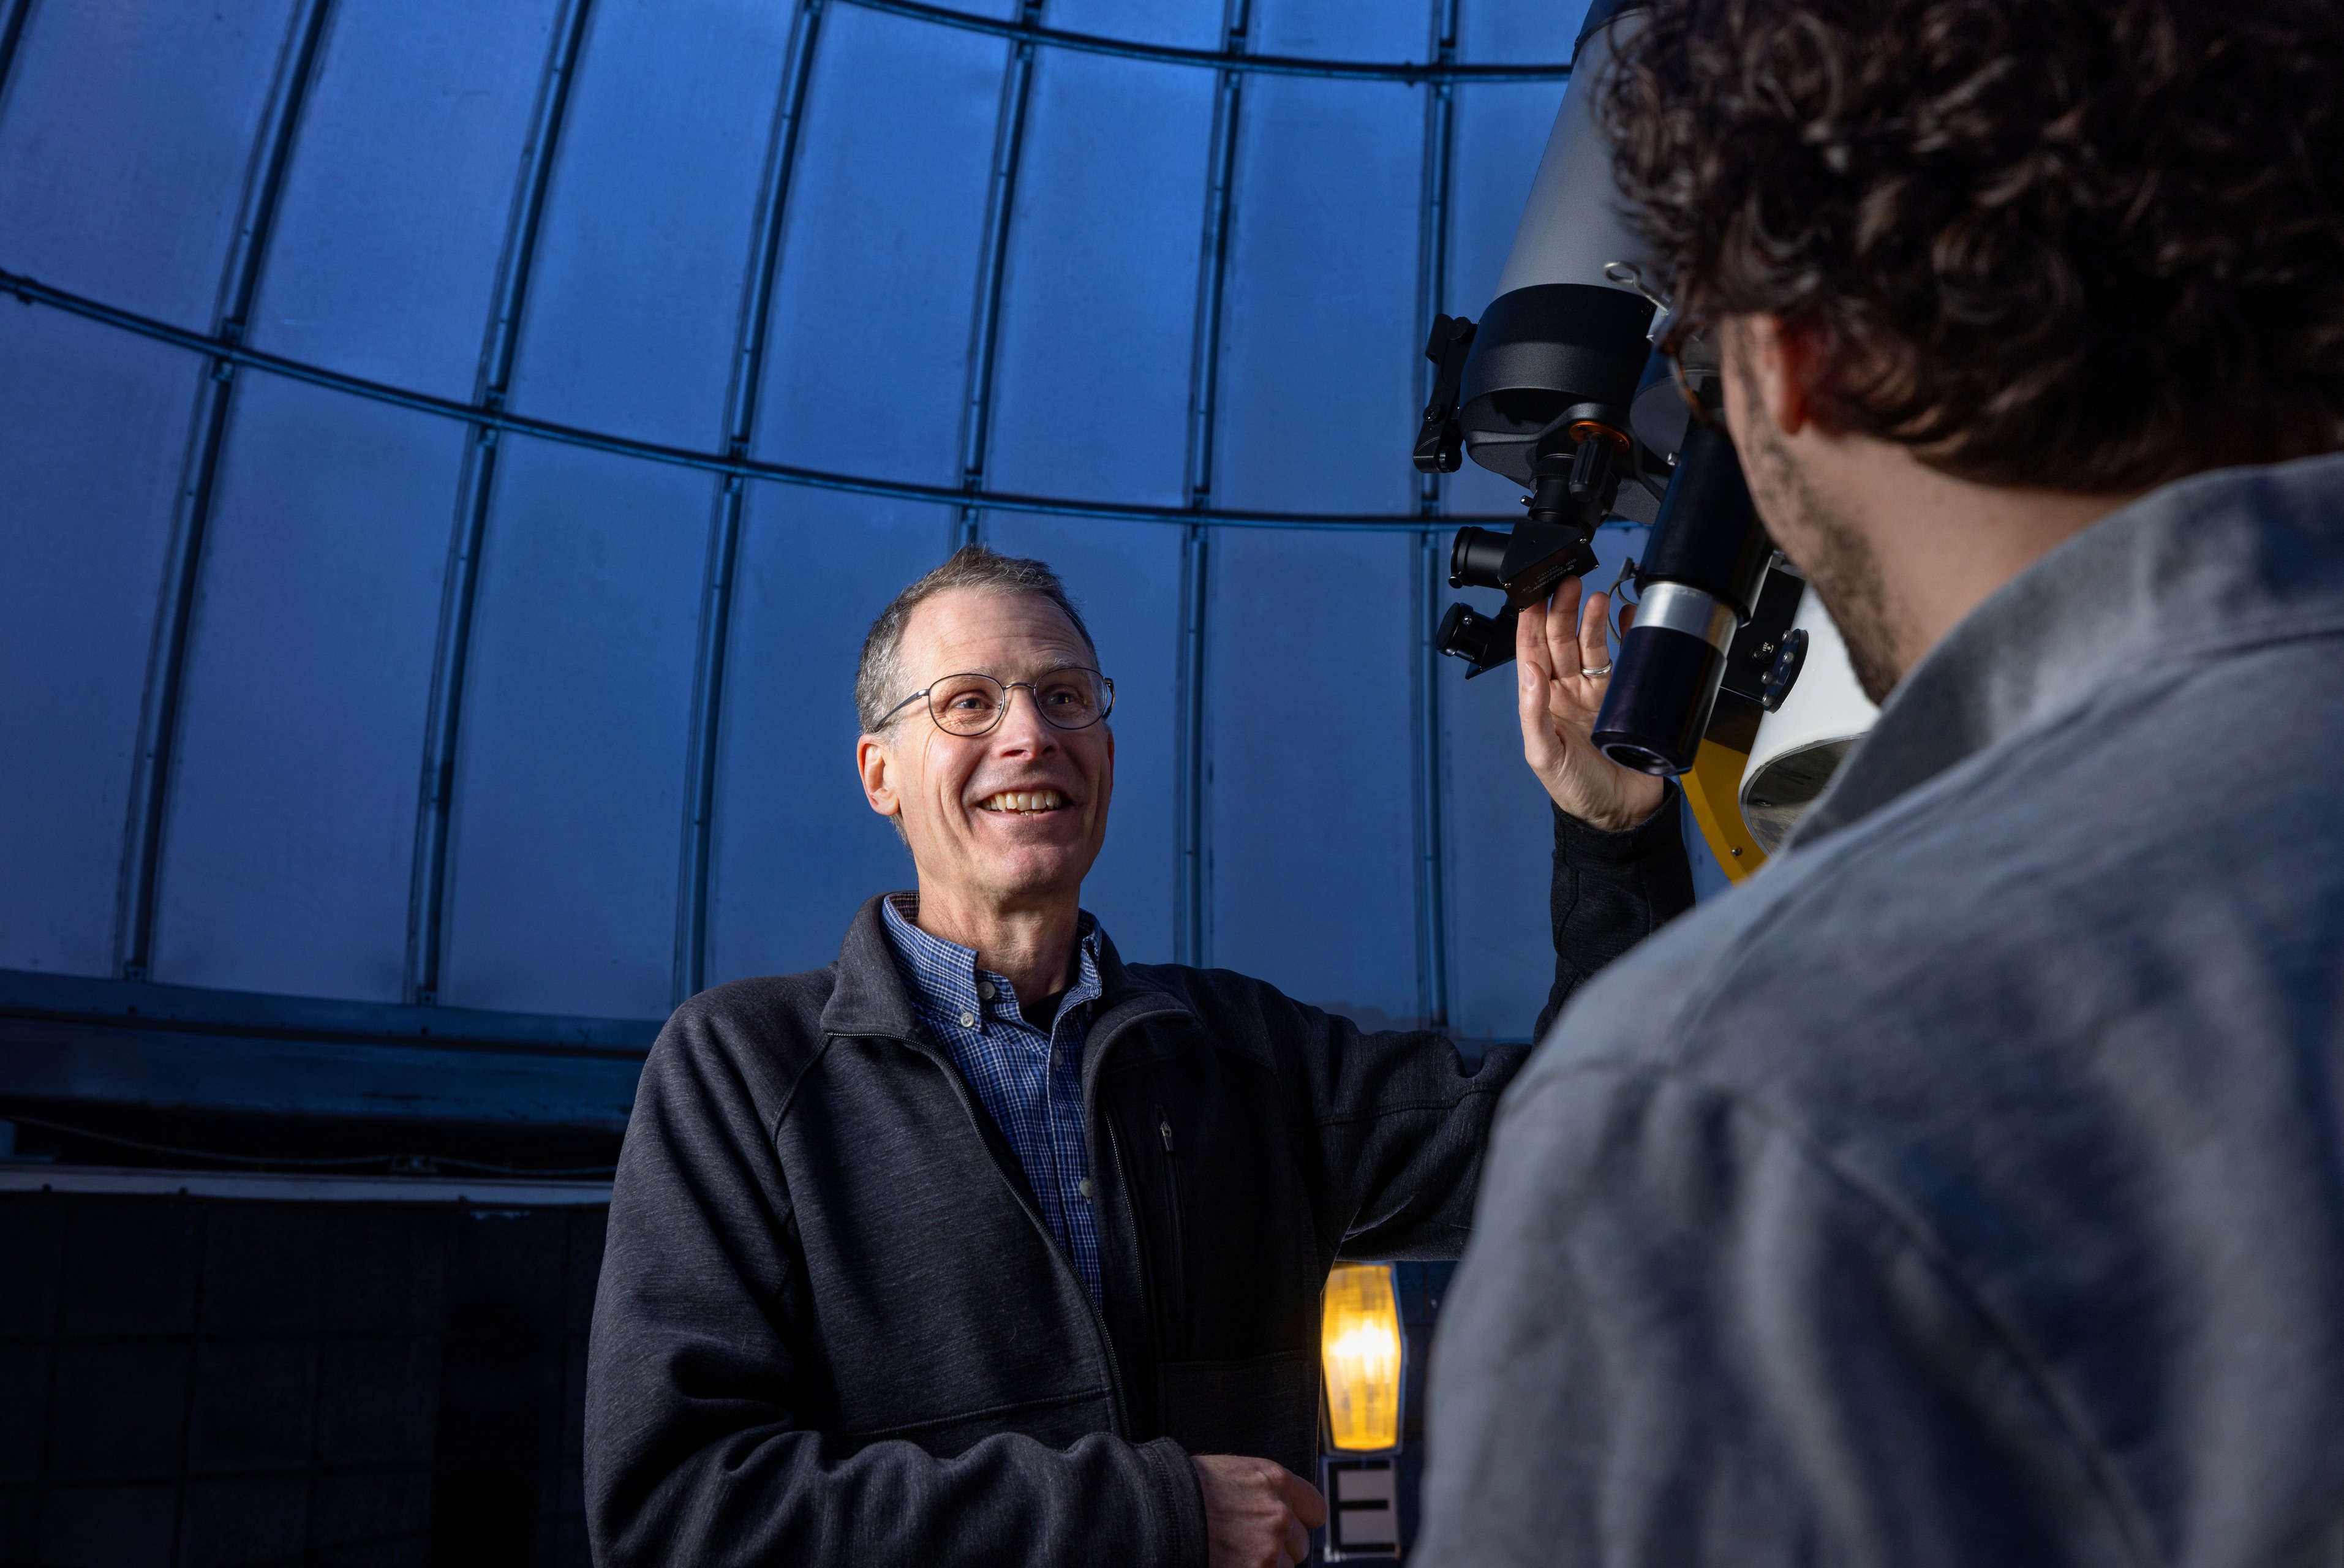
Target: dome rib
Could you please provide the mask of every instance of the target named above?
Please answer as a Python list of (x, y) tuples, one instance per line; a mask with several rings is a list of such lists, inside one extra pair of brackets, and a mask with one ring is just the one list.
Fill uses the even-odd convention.
[[(1174, 961), (1200, 966), (1207, 962), (1210, 889), (1205, 833), (1207, 794), (1205, 658), (1208, 604), (1210, 532), (1206, 523), (1192, 521), (1184, 533), (1176, 677)], [(1199, 518), (1210, 511), (1223, 306), (1230, 247), (1239, 110), (1245, 75), (1241, 64), (1247, 43), (1248, 0), (1225, 0), (1221, 54), (1225, 62), (1217, 83), (1207, 159), (1208, 180), (1192, 345), (1187, 488), (1189, 511)]]
[(1432, 63), (1343, 61), (1244, 53), (1226, 43), (1222, 51), (1178, 47), (1050, 28), (1029, 20), (1009, 21), (911, 0), (840, 0), (845, 4), (924, 22), (1001, 36), (1020, 42), (1144, 61), (1255, 73), (1418, 84), (1445, 82), (1563, 82), (1570, 76), (1569, 64), (1496, 65), (1460, 64), (1454, 58), (1454, 26), (1449, 29), (1451, 46)]
[[(970, 499), (961, 488), (887, 480), (681, 448), (505, 411), (497, 411), (411, 389), (394, 387), (188, 330), (0, 269), (0, 293), (212, 358), (237, 368), (255, 369), (373, 400), (470, 423), (487, 430), (743, 479), (957, 508)], [(1302, 511), (1270, 509), (1190, 509), (986, 491), (980, 493), (983, 510), (1163, 524), (1373, 532), (1421, 531), (1429, 525), (1419, 512), (1375, 513), (1358, 511)], [(1514, 514), (1442, 514), (1439, 528), (1463, 521), (1511, 526)]]
[(462, 723), (465, 677), (478, 595), (480, 561), (492, 501), (501, 414), (510, 392), (540, 231), (575, 72), (588, 27), (591, 0), (569, 0), (555, 20), (553, 45), (548, 55), (486, 330), (474, 407), (464, 415), (474, 423), (458, 506), (459, 536), (451, 549), (434, 659), (410, 895), (407, 991), (409, 1002), (436, 1006), (441, 980), (448, 892), (448, 851)]
[[(134, 763), (117, 936), (116, 972), (128, 980), (146, 978), (153, 958), (157, 877), (162, 860), (165, 820), (206, 533), (215, 507), (238, 360), (217, 351), (196, 418), (200, 432), (180, 519), (173, 531)], [(245, 213), (224, 270), (212, 340), (224, 349), (241, 343), (260, 281), (306, 96), (314, 83), (331, 0), (308, 0), (294, 20), (290, 54), (264, 115), (246, 194)]]

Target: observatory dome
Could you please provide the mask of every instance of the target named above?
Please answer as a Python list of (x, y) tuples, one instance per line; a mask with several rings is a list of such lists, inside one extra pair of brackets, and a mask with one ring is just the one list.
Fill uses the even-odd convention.
[(851, 679), (864, 631), (892, 594), (965, 540), (1053, 562), (1085, 609), (1118, 693), (1114, 822), (1086, 899), (1128, 958), (1229, 965), (1369, 1023), (1436, 1018), (1466, 1037), (1522, 1037), (1551, 976), (1548, 806), (1521, 762), (1510, 679), (1472, 682), (1430, 650), (1456, 521), (1513, 512), (1516, 491), (1486, 473), (1424, 479), (1409, 464), (1430, 318), (1487, 304), (1557, 102), (1581, 7), (1513, 0), (220, 0), (202, 5), (0, 3), (0, 972), (18, 1016), (169, 1021), (152, 1039), (56, 1032), (15, 1053), (10, 1089), (257, 1108), (622, 1118), (633, 1057), (674, 1003), (707, 984), (825, 965), (863, 899), (911, 880), (909, 858), (857, 791)]

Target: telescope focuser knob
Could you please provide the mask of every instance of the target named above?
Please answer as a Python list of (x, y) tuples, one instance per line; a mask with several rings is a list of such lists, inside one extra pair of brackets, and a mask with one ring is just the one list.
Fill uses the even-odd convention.
[(1761, 704), (1765, 712), (1776, 712), (1797, 681), (1809, 646), (1809, 634), (1804, 629), (1793, 628), (1784, 633), (1762, 683)]
[(1607, 440), (1593, 436), (1581, 440), (1573, 454), (1567, 491), (1581, 521), (1591, 531), (1601, 523), (1616, 497), (1619, 487), (1618, 452)]

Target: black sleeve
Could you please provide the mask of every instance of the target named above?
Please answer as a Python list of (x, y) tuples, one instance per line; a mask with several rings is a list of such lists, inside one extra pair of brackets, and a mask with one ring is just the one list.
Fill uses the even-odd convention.
[[(1340, 1256), (1374, 1259), (1455, 1258), (1466, 1241), (1490, 1128), (1501, 1095), (1531, 1053), (1525, 1045), (1491, 1045), (1477, 1064), (1466, 1063), (1447, 1034), (1438, 1031), (1362, 1032), (1346, 1019), (1278, 999), (1263, 1018), (1273, 1039), (1283, 1036), (1308, 1075), (1316, 1174), (1324, 1216)], [(1625, 832), (1606, 833), (1557, 812), (1553, 903), (1556, 979), (1537, 1028), (1541, 1037), (1579, 985), (1693, 903), (1689, 860), (1682, 835), (1679, 790), (1673, 783), (1649, 820)]]
[(1682, 836), (1680, 787), (1672, 780), (1660, 807), (1643, 824), (1621, 833), (1601, 831), (1554, 809), (1555, 836), (1551, 913), (1557, 966), (1549, 997), (1535, 1024), (1532, 1040), (1542, 1040), (1571, 995), (1595, 973), (1694, 903), (1689, 859)]
[(813, 1336), (788, 1189), (755, 1097), (709, 1023), (688, 1003), (671, 1022), (645, 1067), (620, 1159), (591, 1336), (585, 1420), (584, 1495), (594, 1562), (601, 1568), (657, 1564), (984, 1568), (1005, 1562), (1066, 1568), (1104, 1562), (1162, 1568), (1201, 1568), (1207, 1554), (1197, 1484), (1187, 1455), (1168, 1439), (1137, 1445), (1101, 1432), (1058, 1450), (1020, 1434), (995, 1434), (945, 1460), (905, 1440), (846, 1442), (816, 1428), (822, 1398), (804, 1351)]

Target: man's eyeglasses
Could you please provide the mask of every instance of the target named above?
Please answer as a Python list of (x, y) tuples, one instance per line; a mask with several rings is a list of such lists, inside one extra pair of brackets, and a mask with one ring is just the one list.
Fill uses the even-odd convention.
[(998, 726), (1007, 711), (1013, 691), (1028, 690), (1041, 716), (1056, 729), (1073, 731), (1093, 726), (1106, 717), (1114, 703), (1114, 683), (1093, 669), (1071, 666), (1054, 670), (1027, 682), (1003, 683), (984, 673), (970, 673), (945, 676), (900, 702), (882, 721), (883, 725), (907, 707), (924, 699), (935, 723), (947, 733), (965, 737), (983, 736)]

